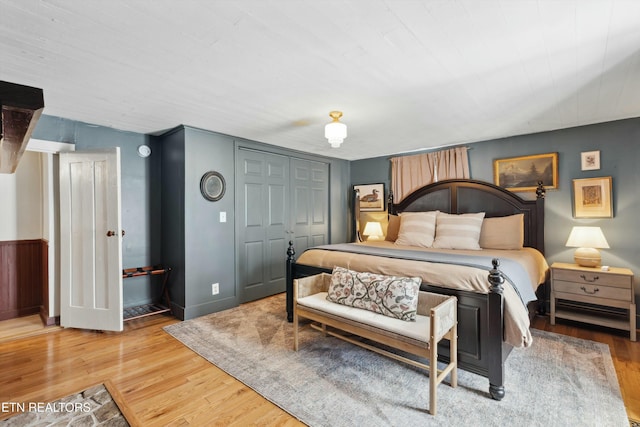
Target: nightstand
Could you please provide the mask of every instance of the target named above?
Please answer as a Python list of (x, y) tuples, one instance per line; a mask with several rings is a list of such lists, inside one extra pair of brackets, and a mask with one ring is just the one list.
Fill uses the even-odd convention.
[[(634, 279), (633, 272), (626, 268), (618, 268), (612, 267), (607, 271), (603, 271), (599, 268), (582, 267), (576, 264), (562, 263), (555, 262), (551, 267), (551, 294), (550, 298), (551, 310), (551, 324), (555, 325), (556, 317), (630, 331), (630, 341), (636, 341), (636, 307), (634, 297)], [(613, 310), (606, 311), (607, 306), (626, 310), (619, 313), (612, 313)], [(561, 304), (556, 305), (556, 300), (562, 300)], [(583, 305), (570, 303), (587, 303)]]

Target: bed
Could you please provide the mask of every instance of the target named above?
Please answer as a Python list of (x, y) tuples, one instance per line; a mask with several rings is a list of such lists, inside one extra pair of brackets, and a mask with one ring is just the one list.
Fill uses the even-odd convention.
[[(535, 312), (544, 310), (547, 291), (548, 266), (544, 258), (544, 188), (540, 185), (537, 190), (535, 200), (525, 200), (513, 193), (490, 183), (474, 180), (455, 179), (437, 182), (418, 189), (397, 204), (389, 197), (388, 210), (390, 221), (388, 235), (396, 219), (401, 218), (401, 227), (409, 223), (409, 218), (425, 218), (437, 211), (443, 221), (481, 217), (482, 226), (494, 225), (494, 240), (483, 249), (446, 249), (451, 244), (445, 241), (444, 249), (406, 245), (408, 236), (419, 235), (405, 226), (397, 241), (389, 241), (322, 246), (308, 249), (295, 260), (295, 249), (291, 242), (287, 251), (286, 269), (287, 277), (287, 318), (292, 321), (292, 292), (294, 279), (332, 270), (336, 266), (384, 274), (417, 275), (422, 278), (421, 289), (430, 292), (458, 296), (458, 362), (460, 368), (485, 376), (489, 381), (489, 395), (498, 401), (504, 397), (505, 362), (513, 347), (528, 347), (532, 340), (529, 330), (529, 323)], [(514, 230), (513, 223), (518, 219), (521, 247), (500, 246), (503, 240), (514, 241), (506, 230)], [(445, 361), (449, 356), (449, 349), (446, 343), (437, 350)], [(506, 233), (495, 233), (495, 225)]]

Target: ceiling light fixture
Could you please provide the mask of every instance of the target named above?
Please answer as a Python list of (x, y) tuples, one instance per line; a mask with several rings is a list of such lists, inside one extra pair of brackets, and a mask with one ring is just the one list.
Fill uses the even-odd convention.
[(334, 120), (325, 126), (325, 136), (330, 144), (334, 148), (338, 148), (346, 137), (347, 135), (347, 126), (344, 124), (339, 122), (340, 117), (342, 116), (342, 112), (338, 111), (330, 111), (329, 116)]

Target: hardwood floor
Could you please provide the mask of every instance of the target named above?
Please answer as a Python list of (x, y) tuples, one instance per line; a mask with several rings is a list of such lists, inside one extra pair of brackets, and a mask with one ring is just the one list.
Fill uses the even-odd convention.
[(20, 338), (37, 335), (44, 333), (52, 332), (61, 328), (55, 326), (46, 328), (43, 326), (41, 318), (38, 314), (31, 315), (7, 320), (0, 321), (0, 344), (7, 341), (11, 341)]
[[(163, 331), (162, 327), (177, 322), (173, 317), (159, 315), (127, 322), (123, 333), (104, 333), (71, 329), (59, 329), (49, 333), (8, 341), (0, 342), (0, 403), (13, 402), (48, 402), (100, 383), (107, 383), (131, 424), (144, 426), (231, 425), (298, 426), (302, 424), (279, 408), (185, 347)], [(630, 342), (625, 334), (606, 331), (599, 331), (569, 323), (551, 326), (547, 317), (537, 317), (533, 323), (536, 328), (607, 343), (610, 347), (628, 414), (631, 418), (640, 419), (640, 342)], [(9, 417), (11, 412), (0, 412), (0, 420)]]

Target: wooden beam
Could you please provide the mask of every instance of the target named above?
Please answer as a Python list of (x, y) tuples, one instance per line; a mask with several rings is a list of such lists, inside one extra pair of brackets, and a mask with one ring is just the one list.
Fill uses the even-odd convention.
[(32, 133), (44, 107), (44, 101), (42, 89), (0, 81), (0, 173), (14, 173), (25, 150)]

